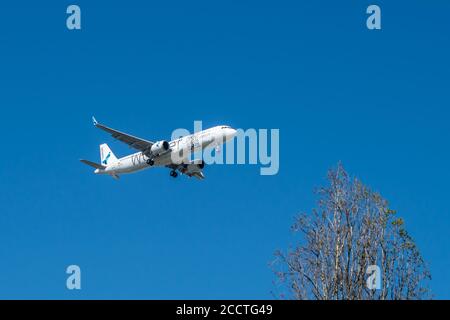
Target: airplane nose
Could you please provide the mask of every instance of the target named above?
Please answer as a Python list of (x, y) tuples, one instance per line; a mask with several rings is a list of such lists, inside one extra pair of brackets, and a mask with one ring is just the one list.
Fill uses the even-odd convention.
[(228, 128), (230, 129), (227, 129), (227, 140), (233, 138), (236, 134), (237, 132), (238, 131), (232, 128)]

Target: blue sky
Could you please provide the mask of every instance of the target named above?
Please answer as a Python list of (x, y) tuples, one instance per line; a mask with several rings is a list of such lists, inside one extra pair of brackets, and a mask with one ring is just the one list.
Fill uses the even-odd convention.
[[(313, 188), (323, 183), (327, 169), (342, 161), (347, 170), (384, 195), (404, 219), (430, 267), (433, 277), (431, 285), (437, 298), (450, 298), (449, 201), (450, 170), (449, 21), (450, 4), (443, 1), (377, 1), (382, 10), (382, 31), (368, 31), (365, 26), (367, 1), (169, 1), (129, 1), (119, 4), (108, 1), (75, 1), (82, 9), (82, 31), (68, 31), (65, 26), (66, 8), (71, 2), (49, 1), (3, 1), (0, 5), (0, 133), (3, 139), (0, 167), (0, 298), (145, 298), (156, 299), (270, 298), (275, 278), (268, 266), (276, 249), (285, 249), (293, 240), (289, 228), (297, 212), (310, 210), (314, 205)], [(225, 123), (237, 128), (280, 128), (280, 173), (275, 176), (259, 176), (259, 166), (207, 166), (205, 182), (170, 178), (167, 170), (157, 169), (123, 177), (120, 181), (93, 175), (90, 169), (78, 162), (79, 157), (98, 161), (98, 145), (106, 141), (118, 156), (126, 155), (130, 150), (91, 125), (92, 114), (106, 124), (150, 140), (168, 139), (174, 128), (192, 129), (194, 120), (202, 120), (206, 127)], [(82, 291), (67, 291), (65, 268), (72, 263), (82, 267)]]

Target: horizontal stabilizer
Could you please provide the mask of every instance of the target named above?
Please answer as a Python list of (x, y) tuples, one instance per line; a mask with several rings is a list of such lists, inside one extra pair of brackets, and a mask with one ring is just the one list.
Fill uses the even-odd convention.
[(103, 170), (104, 169), (107, 167), (105, 166), (88, 160), (80, 159), (81, 162), (94, 168)]

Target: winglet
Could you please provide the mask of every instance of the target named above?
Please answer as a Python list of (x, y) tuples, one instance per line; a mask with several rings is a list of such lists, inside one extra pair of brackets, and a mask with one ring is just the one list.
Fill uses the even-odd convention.
[(94, 126), (97, 126), (98, 122), (95, 118), (96, 117), (92, 116), (92, 119)]

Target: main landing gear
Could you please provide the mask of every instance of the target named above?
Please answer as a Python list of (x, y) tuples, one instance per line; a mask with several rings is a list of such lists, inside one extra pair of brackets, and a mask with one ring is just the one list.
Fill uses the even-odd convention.
[(151, 159), (147, 159), (146, 163), (150, 166), (153, 166), (154, 165), (154, 161)]
[(174, 178), (175, 178), (179, 175), (178, 174), (175, 170), (171, 170), (173, 171), (170, 171), (170, 176)]

